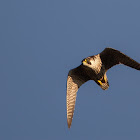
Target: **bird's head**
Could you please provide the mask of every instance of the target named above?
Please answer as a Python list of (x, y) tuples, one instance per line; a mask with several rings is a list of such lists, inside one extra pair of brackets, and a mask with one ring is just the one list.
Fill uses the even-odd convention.
[(96, 58), (96, 56), (90, 56), (92, 57), (88, 57), (82, 60), (82, 64), (85, 66), (92, 68), (97, 65), (98, 61)]
[(90, 58), (86, 58), (82, 60), (82, 64), (86, 66), (90, 66), (92, 64)]

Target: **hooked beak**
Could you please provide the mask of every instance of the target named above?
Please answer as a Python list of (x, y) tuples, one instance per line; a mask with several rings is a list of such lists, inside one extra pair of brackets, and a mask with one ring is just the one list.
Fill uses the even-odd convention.
[(85, 59), (81, 61), (83, 62), (81, 63), (86, 64), (91, 64), (91, 62), (87, 59)]
[(84, 59), (82, 61), (83, 65), (85, 63), (87, 63), (87, 61), (88, 60)]

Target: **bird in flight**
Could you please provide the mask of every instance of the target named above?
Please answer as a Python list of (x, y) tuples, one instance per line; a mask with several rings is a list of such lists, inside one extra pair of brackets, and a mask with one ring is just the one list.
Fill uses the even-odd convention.
[(94, 80), (103, 90), (107, 90), (109, 88), (109, 84), (106, 73), (108, 69), (109, 69), (115, 65), (119, 64), (123, 64), (132, 68), (137, 69), (135, 70), (140, 70), (140, 63), (137, 62), (131, 58), (119, 51), (112, 48), (105, 48), (101, 53), (96, 55), (90, 56), (82, 60), (82, 64), (79, 66), (75, 68), (70, 70), (68, 74), (67, 81), (67, 95), (66, 99), (67, 105), (67, 118), (68, 128), (72, 127), (71, 126), (72, 121), (75, 107), (75, 103), (78, 89), (80, 88), (80, 86), (89, 80)]

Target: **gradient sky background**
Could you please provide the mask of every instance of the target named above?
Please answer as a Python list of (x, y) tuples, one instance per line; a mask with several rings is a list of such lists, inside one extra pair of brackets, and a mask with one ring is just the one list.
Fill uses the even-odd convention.
[(76, 103), (76, 108), (71, 129), (67, 129), (66, 110), (66, 83), (67, 75), (69, 70), (80, 65), (82, 58), (99, 53), (107, 46), (120, 50), (140, 63), (140, 1), (136, 0), (69, 0), (16, 0), (1, 0), (0, 3), (0, 88), (0, 140), (79, 140), (91, 139), (94, 140), (140, 140), (140, 80), (140, 72), (130, 68), (121, 65), (114, 67), (107, 72), (108, 76), (110, 87), (107, 91), (104, 91), (97, 85), (94, 82), (90, 81), (83, 85), (79, 90)]

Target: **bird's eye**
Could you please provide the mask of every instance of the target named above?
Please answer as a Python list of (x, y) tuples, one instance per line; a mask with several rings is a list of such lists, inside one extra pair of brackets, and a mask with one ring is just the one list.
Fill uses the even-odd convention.
[(91, 63), (88, 59), (86, 62), (90, 65), (91, 65)]
[(89, 65), (91, 65), (91, 62), (88, 62)]
[(83, 62), (81, 63), (86, 63), (90, 65), (91, 65), (91, 61), (90, 63), (89, 59), (85, 59), (81, 61)]

